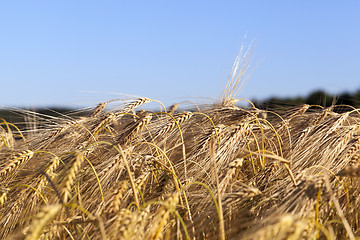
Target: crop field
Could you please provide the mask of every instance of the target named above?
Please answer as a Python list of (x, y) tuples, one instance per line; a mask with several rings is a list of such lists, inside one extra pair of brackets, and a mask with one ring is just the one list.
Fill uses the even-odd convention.
[[(236, 105), (244, 100), (234, 98), (238, 83), (236, 77), (230, 81), (222, 98), (218, 102), (185, 108), (175, 104), (167, 109), (158, 101), (144, 97), (125, 100), (117, 100), (101, 103), (87, 115), (76, 117), (51, 117), (19, 110), (21, 114), (30, 115), (28, 127), (20, 129), (17, 124), (1, 119), (0, 124), (0, 239), (221, 239), (356, 239), (360, 234), (359, 216), (360, 212), (359, 184), (360, 166), (360, 112), (351, 106), (337, 105), (326, 108), (316, 105), (301, 105), (273, 111), (260, 110), (254, 106), (242, 107)], [(158, 107), (159, 111), (144, 110), (148, 104)], [(105, 108), (109, 104), (115, 104), (114, 109)]]
[(360, 114), (357, 110), (344, 106), (336, 106), (325, 109), (318, 106), (302, 105), (279, 114), (258, 109), (254, 107), (245, 109), (232, 105), (233, 101), (199, 107), (196, 111), (175, 111), (176, 104), (166, 111), (155, 112), (140, 110), (143, 105), (154, 101), (147, 98), (138, 98), (124, 103), (123, 107), (113, 111), (103, 112), (106, 103), (99, 104), (90, 115), (72, 119), (45, 119), (33, 114), (40, 127), (21, 131), (13, 124), (2, 120), (0, 130), (0, 187), (0, 239), (7, 239), (343, 239), (354, 239), (359, 233), (359, 196)]

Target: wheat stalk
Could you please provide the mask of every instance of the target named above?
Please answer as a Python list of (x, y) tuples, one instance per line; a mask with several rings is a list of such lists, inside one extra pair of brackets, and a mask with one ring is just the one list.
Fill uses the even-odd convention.
[(219, 224), (219, 239), (221, 240), (225, 240), (225, 227), (223, 210), (222, 201), (222, 196), (220, 188), (218, 173), (218, 167), (216, 162), (215, 141), (211, 139), (209, 146), (209, 153), (212, 164), (212, 170), (216, 185), (217, 193), (218, 208)]

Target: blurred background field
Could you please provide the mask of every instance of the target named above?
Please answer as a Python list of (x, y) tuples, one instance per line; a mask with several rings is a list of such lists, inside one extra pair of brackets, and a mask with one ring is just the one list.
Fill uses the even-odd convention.
[[(288, 97), (284, 98), (278, 97), (273, 97), (262, 100), (251, 99), (252, 103), (259, 109), (281, 112), (288, 111), (289, 108), (296, 107), (305, 104), (314, 105), (318, 105), (322, 107), (329, 107), (333, 105), (339, 106), (334, 110), (338, 112), (342, 112), (350, 110), (350, 107), (360, 108), (360, 90), (353, 92), (345, 92), (338, 95), (333, 95), (321, 90), (317, 90), (306, 96), (292, 97), (294, 98)], [(89, 106), (88, 108), (80, 109), (65, 107), (35, 108), (21, 109), (23, 108), (4, 108), (0, 110), (0, 118), (2, 118), (9, 122), (16, 123), (21, 129), (24, 128), (29, 127), (27, 122), (31, 121), (31, 117), (35, 111), (44, 118), (55, 117), (64, 118), (64, 116), (70, 117), (78, 117), (90, 115), (93, 106)], [(248, 104), (242, 102), (243, 107), (249, 107)], [(22, 110), (26, 110), (29, 111), (27, 116)]]

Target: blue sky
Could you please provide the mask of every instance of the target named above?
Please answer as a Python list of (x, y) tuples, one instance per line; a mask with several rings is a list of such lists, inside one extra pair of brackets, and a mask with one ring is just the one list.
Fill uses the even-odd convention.
[(360, 1), (354, 1), (175, 1), (11, 1), (0, 1), (0, 78), (1, 83), (0, 106), (36, 107), (41, 106), (66, 106), (75, 107), (95, 105), (99, 102), (121, 97), (125, 94), (148, 97), (160, 100), (167, 104), (191, 99), (197, 102), (207, 102), (220, 97), (227, 80), (233, 62), (242, 44), (248, 45), (254, 40), (253, 55), (249, 78), (239, 97), (248, 99), (305, 95), (316, 89), (323, 89), (333, 94), (360, 89)]

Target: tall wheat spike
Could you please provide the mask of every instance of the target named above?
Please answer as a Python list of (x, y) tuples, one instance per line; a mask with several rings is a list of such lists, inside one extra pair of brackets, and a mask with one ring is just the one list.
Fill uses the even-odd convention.
[(139, 212), (127, 212), (127, 214), (121, 214), (123, 215), (119, 221), (119, 225), (117, 237), (118, 239), (131, 240), (143, 239), (144, 229), (146, 221), (146, 219), (149, 213), (149, 209), (147, 208)]
[(223, 94), (221, 101), (221, 105), (226, 106), (232, 106), (237, 102), (236, 98), (241, 88), (246, 81), (246, 74), (248, 71), (249, 66), (249, 62), (251, 59), (251, 45), (246, 51), (244, 46), (242, 46), (240, 51), (235, 61), (229, 77), (225, 88)]

